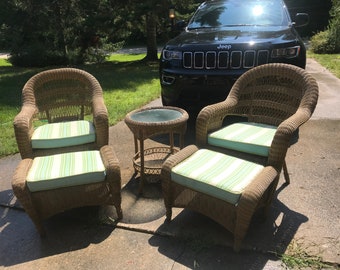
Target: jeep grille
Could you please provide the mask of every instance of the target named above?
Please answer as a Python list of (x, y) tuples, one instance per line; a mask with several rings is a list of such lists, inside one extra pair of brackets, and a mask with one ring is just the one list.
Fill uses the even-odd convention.
[(269, 50), (248, 50), (246, 51), (221, 51), (217, 52), (213, 51), (200, 52), (202, 51), (192, 52), (183, 52), (183, 64), (184, 68), (189, 69), (230, 69), (251, 68), (263, 64), (268, 63), (269, 57)]

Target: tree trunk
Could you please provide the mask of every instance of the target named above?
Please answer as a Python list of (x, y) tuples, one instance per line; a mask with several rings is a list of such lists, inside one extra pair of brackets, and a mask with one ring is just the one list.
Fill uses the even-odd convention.
[(54, 13), (56, 17), (56, 29), (57, 43), (58, 49), (63, 52), (63, 56), (66, 57), (67, 57), (68, 53), (67, 44), (66, 46), (64, 31), (64, 27), (62, 21), (63, 13), (62, 15), (61, 10), (58, 2), (54, 2)]
[(145, 59), (149, 61), (156, 61), (158, 60), (157, 47), (157, 42), (156, 38), (157, 34), (156, 28), (157, 30), (156, 23), (156, 16), (154, 13), (150, 12), (151, 13), (147, 14), (146, 20), (147, 40), (147, 53)]

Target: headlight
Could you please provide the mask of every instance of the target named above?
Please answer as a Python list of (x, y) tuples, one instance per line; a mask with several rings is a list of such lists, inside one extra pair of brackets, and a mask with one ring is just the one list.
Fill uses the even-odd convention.
[(175, 60), (173, 59), (181, 60), (182, 58), (182, 52), (178, 51), (163, 50), (163, 59), (168, 60)]
[(276, 58), (281, 57), (290, 58), (297, 57), (299, 54), (300, 50), (300, 46), (297, 46), (293, 47), (283, 48), (273, 49), (272, 52), (272, 58)]

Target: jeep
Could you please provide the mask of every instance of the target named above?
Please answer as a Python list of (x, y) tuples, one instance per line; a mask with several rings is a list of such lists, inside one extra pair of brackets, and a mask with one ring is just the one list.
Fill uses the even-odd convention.
[(224, 100), (227, 96), (231, 87), (238, 77), (253, 67), (263, 64), (276, 62), (292, 64), (304, 68), (306, 64), (306, 50), (303, 42), (295, 27), (306, 25), (309, 19), (308, 14), (302, 13), (296, 14), (293, 23), (283, 0), (219, 0), (205, 2), (200, 5), (187, 25), (183, 27), (183, 31), (178, 36), (167, 42), (161, 52), (160, 65), (160, 71), (161, 97), (163, 105), (181, 107), (202, 106)]

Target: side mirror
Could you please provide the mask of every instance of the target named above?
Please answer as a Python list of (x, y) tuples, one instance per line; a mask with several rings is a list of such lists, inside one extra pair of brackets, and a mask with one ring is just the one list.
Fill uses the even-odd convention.
[(309, 15), (306, 13), (298, 13), (295, 15), (295, 19), (294, 23), (295, 27), (301, 27), (307, 25), (309, 22)]

